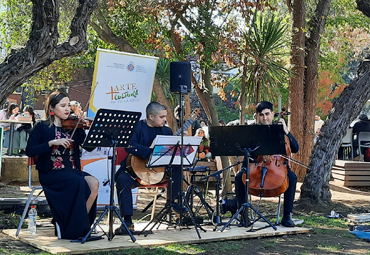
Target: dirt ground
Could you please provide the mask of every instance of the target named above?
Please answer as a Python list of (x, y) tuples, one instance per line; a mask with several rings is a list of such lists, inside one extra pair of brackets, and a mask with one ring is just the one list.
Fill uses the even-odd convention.
[[(347, 229), (339, 228), (334, 225), (329, 227), (320, 227), (308, 234), (292, 235), (277, 237), (243, 240), (210, 243), (199, 245), (189, 245), (185, 251), (177, 252), (165, 247), (155, 250), (148, 248), (144, 253), (140, 252), (136, 253), (131, 250), (129, 254), (195, 254), (199, 253), (204, 254), (302, 254), (370, 254), (370, 243), (359, 239), (353, 235), (349, 233)], [(294, 216), (321, 215), (329, 214), (332, 209), (342, 214), (357, 213), (370, 213), (370, 191), (369, 187), (358, 189), (352, 189), (341, 186), (335, 183), (331, 183), (331, 188), (333, 205), (329, 208), (317, 208), (318, 213), (308, 212), (296, 206), (294, 209)], [(10, 237), (0, 232), (0, 254), (45, 254), (45, 253), (16, 239)], [(18, 185), (11, 186), (0, 183), (0, 197), (27, 197), (28, 192)], [(20, 216), (2, 211), (0, 214), (0, 228), (14, 228), (18, 223)], [(276, 202), (270, 199), (264, 202), (260, 211), (276, 210)], [(105, 254), (127, 254), (124, 252), (114, 252), (110, 251)], [(138, 209), (135, 213), (136, 218), (140, 218), (142, 215)], [(299, 198), (300, 183), (297, 188), (296, 199)], [(139, 209), (144, 207), (146, 204), (139, 204)]]

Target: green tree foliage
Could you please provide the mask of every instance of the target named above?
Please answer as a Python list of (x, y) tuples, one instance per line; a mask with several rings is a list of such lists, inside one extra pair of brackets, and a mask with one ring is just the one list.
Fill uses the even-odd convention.
[(246, 62), (243, 67), (247, 69), (247, 76), (243, 77), (246, 81), (247, 103), (255, 103), (264, 100), (272, 100), (277, 98), (280, 94), (279, 88), (286, 84), (287, 79), (289, 75), (289, 71), (284, 62), (285, 58), (289, 56), (288, 47), (288, 26), (287, 22), (271, 13), (266, 13), (258, 12), (256, 21), (252, 26), (249, 31), (243, 31), (243, 40), (241, 43), (241, 49), (246, 57)]
[(322, 44), (319, 59), (320, 64), (319, 69), (320, 72), (331, 72), (331, 79), (335, 82), (344, 85), (343, 76), (346, 75), (348, 68), (348, 63), (357, 58), (357, 57), (368, 44), (369, 38), (370, 19), (357, 10), (356, 5), (353, 4), (353, 1), (347, 0), (334, 0), (332, 3), (326, 26), (322, 38)]

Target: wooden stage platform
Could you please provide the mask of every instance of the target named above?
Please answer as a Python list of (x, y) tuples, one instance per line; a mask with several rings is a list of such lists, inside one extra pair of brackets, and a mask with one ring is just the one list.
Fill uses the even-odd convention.
[(347, 187), (370, 186), (370, 162), (352, 161), (340, 160), (336, 160), (332, 168), (332, 175), (335, 181), (340, 184)]
[[(310, 229), (297, 227), (289, 228), (278, 226), (276, 232), (272, 227), (262, 228), (268, 225), (264, 222), (256, 222), (254, 229), (260, 229), (254, 232), (246, 232), (251, 228), (232, 226), (220, 232), (221, 227), (219, 225), (218, 230), (213, 231), (213, 225), (203, 226), (206, 232), (200, 231), (201, 239), (199, 239), (194, 227), (187, 229), (171, 228), (166, 230), (167, 224), (162, 224), (158, 230), (154, 227), (153, 234), (148, 235), (147, 237), (135, 235), (136, 241), (134, 244), (129, 236), (115, 236), (110, 242), (105, 235), (104, 239), (83, 243), (73, 243), (68, 240), (58, 240), (54, 235), (54, 228), (48, 227), (37, 228), (37, 235), (32, 235), (28, 234), (27, 229), (22, 229), (18, 238), (22, 241), (47, 252), (54, 254), (83, 254), (94, 251), (102, 251), (115, 250), (127, 248), (133, 248), (164, 245), (175, 243), (187, 244), (211, 242), (251, 238), (286, 235), (304, 233), (310, 232)], [(15, 237), (15, 229), (2, 230), (6, 234)], [(135, 230), (139, 230), (146, 226), (146, 223), (135, 224)], [(98, 234), (94, 234), (93, 236), (104, 234), (100, 231)], [(108, 229), (104, 224), (103, 229)], [(115, 224), (114, 229), (119, 226)]]

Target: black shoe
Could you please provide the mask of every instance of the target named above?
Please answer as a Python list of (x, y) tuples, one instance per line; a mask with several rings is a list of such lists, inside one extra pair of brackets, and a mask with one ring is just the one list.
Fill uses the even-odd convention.
[[(129, 234), (127, 230), (123, 224), (121, 224), (121, 226), (119, 228), (115, 229), (115, 235), (127, 235)], [(127, 225), (127, 226), (129, 230), (131, 233), (134, 232), (134, 225), (133, 223), (129, 225)]]
[[(180, 213), (180, 208), (179, 204), (174, 202), (174, 203), (171, 204), (172, 209), (176, 212), (179, 213)], [(187, 208), (183, 206), (182, 209), (182, 213), (187, 212), (188, 210)]]
[(282, 226), (287, 227), (295, 227), (295, 223), (292, 220), (290, 215), (285, 215), (287, 216), (284, 216), (281, 222)]

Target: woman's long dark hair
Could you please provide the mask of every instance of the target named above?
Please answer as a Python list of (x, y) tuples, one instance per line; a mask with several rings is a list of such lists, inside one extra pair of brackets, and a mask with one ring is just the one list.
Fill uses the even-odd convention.
[(60, 91), (53, 91), (49, 96), (46, 101), (44, 111), (45, 109), (45, 117), (47, 122), (49, 122), (49, 126), (50, 126), (54, 125), (54, 121), (55, 119), (54, 115), (51, 115), (50, 112), (54, 110), (55, 106), (64, 98), (69, 96), (65, 93)]
[(32, 118), (32, 122), (34, 123), (36, 122), (35, 118), (35, 114), (32, 106), (28, 105), (26, 105), (23, 110), (23, 112), (28, 112)]
[(7, 119), (9, 119), (11, 117), (12, 113), (13, 110), (18, 107), (19, 109), (19, 105), (12, 103), (13, 104), (9, 104), (7, 111)]

